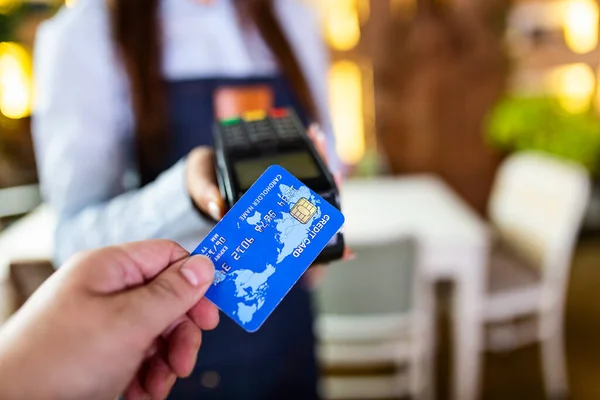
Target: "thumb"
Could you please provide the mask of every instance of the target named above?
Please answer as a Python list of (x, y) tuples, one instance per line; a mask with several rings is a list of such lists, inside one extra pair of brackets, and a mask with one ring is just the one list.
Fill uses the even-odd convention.
[(206, 147), (199, 147), (190, 152), (187, 160), (186, 183), (190, 196), (197, 207), (203, 212), (210, 215), (216, 221), (220, 220), (223, 215), (224, 204), (216, 180), (216, 176), (214, 166), (214, 154), (212, 150)]
[(325, 135), (318, 124), (312, 124), (309, 128), (307, 133), (309, 137), (313, 143), (317, 151), (323, 160), (327, 165), (328, 159), (327, 143), (325, 137)]
[(203, 256), (193, 256), (172, 265), (146, 285), (129, 293), (133, 298), (132, 303), (133, 319), (137, 321), (137, 326), (143, 329), (144, 333), (149, 334), (153, 337), (157, 336), (170, 326), (176, 320), (187, 313), (194, 305), (200, 301), (214, 280), (214, 267), (210, 259)]

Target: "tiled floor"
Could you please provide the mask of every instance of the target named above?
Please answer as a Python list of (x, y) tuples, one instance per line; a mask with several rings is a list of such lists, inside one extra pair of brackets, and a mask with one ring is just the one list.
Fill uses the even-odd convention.
[[(600, 238), (589, 238), (581, 240), (574, 258), (568, 297), (566, 324), (567, 355), (571, 392), (571, 399), (578, 400), (600, 399)], [(486, 400), (515, 399), (525, 399), (529, 400), (544, 399), (544, 395), (542, 383), (539, 346), (532, 345), (507, 354), (486, 354), (485, 359), (485, 366), (482, 398)], [(445, 311), (440, 310), (441, 328), (440, 332), (441, 350), (438, 359), (438, 398), (447, 399), (449, 390), (449, 374), (448, 327)], [(445, 287), (439, 293), (443, 299), (448, 292)]]

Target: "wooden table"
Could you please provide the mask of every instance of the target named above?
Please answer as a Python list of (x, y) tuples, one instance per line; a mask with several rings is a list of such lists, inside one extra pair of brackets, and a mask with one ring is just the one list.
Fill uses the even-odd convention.
[(453, 316), (453, 337), (454, 355), (453, 397), (457, 400), (476, 400), (478, 393), (480, 363), (479, 344), (483, 339), (483, 332), (480, 323), (480, 305), (484, 297), (486, 277), (486, 266), (490, 237), (486, 224), (442, 181), (434, 176), (421, 175), (399, 178), (383, 178), (347, 181), (342, 188), (342, 209), (347, 219), (344, 232), (352, 236), (347, 239), (363, 243), (371, 241), (378, 242), (391, 234), (415, 236), (419, 242), (421, 261), (425, 275), (432, 284), (440, 280), (451, 280), (455, 286), (452, 310)]

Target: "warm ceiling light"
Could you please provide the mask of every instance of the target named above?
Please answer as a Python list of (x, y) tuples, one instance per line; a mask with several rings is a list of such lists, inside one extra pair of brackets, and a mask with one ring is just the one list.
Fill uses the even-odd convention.
[(598, 45), (599, 15), (599, 7), (595, 0), (571, 0), (565, 5), (564, 24), (564, 29), (565, 41), (568, 47), (574, 52), (580, 54), (587, 53), (596, 49)]
[(357, 1), (361, 1), (360, 11), (362, 11), (363, 19), (368, 10), (362, 0), (326, 0), (322, 6), (326, 8), (325, 17), (325, 22), (326, 36), (329, 43), (334, 49), (342, 51), (347, 51), (352, 49), (359, 43), (361, 35), (360, 22), (361, 18)]
[(360, 68), (353, 62), (344, 60), (336, 62), (332, 65), (329, 78), (330, 86), (330, 96), (331, 112), (336, 140), (336, 150), (342, 161), (349, 165), (356, 165), (363, 159), (365, 152), (365, 142), (363, 108), (362, 76)]
[(591, 67), (583, 63), (577, 63), (560, 67), (552, 71), (549, 75), (551, 92), (557, 97), (560, 103), (566, 111), (573, 113), (578, 113), (587, 111), (591, 105), (595, 90), (596, 79)]
[(25, 117), (30, 114), (32, 93), (30, 56), (23, 47), (15, 43), (6, 43), (0, 43), (0, 113), (12, 119), (17, 119)]

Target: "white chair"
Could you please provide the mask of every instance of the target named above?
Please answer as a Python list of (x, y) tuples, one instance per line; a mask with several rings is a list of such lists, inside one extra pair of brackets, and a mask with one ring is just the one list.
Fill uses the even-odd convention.
[(41, 205), (0, 232), (0, 325), (2, 325), (15, 310), (14, 299), (16, 295), (13, 287), (9, 283), (9, 269), (12, 263), (46, 261), (52, 260), (54, 240), (53, 235), (56, 217), (52, 211), (45, 205)]
[[(356, 399), (395, 398), (409, 394), (415, 397), (425, 396), (432, 385), (431, 379), (433, 344), (428, 299), (431, 294), (420, 274), (418, 245), (413, 239), (405, 238), (382, 243), (363, 244), (349, 243), (356, 254), (355, 260), (339, 262), (329, 266), (327, 273), (316, 292), (318, 311), (316, 330), (318, 341), (318, 356), (325, 373), (322, 379), (322, 396), (327, 399)], [(393, 366), (394, 373), (365, 374), (365, 369), (378, 366)], [(335, 369), (347, 371), (336, 377)]]
[(42, 202), (41, 196), (38, 185), (34, 184), (30, 185), (25, 185), (0, 189), (0, 219), (26, 214), (35, 208), (39, 206)]
[[(488, 332), (487, 349), (493, 351), (503, 351), (534, 342), (541, 342), (543, 374), (547, 396), (552, 398), (565, 396), (568, 392), (568, 387), (564, 352), (563, 327), (565, 300), (572, 256), (590, 193), (590, 180), (585, 170), (577, 165), (538, 153), (519, 153), (508, 158), (499, 169), (492, 193), (489, 212), (491, 222), (498, 235), (496, 245), (490, 255), (488, 274), (488, 296), (482, 311), (483, 322), (487, 324)], [(535, 317), (527, 323), (519, 324), (519, 319), (526, 321), (525, 317)]]

